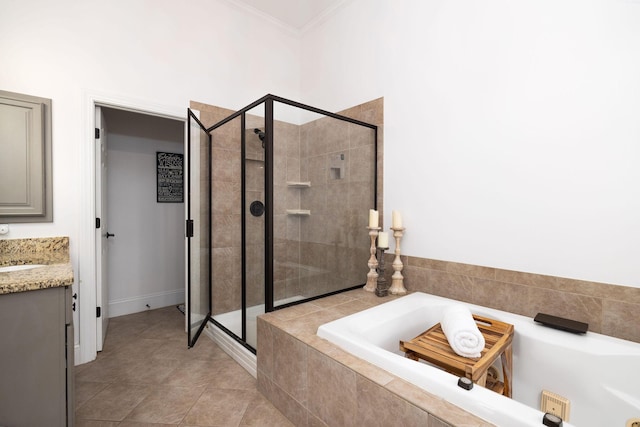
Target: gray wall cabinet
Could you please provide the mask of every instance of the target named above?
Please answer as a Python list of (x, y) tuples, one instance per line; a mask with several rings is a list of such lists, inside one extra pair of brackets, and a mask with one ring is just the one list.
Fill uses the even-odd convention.
[(3, 91), (0, 91), (0, 223), (41, 222), (49, 222), (53, 220), (52, 210), (51, 135), (51, 100), (32, 96)]

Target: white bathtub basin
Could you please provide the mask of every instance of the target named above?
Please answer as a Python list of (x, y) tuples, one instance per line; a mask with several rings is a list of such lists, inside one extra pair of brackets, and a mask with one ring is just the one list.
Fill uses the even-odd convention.
[(15, 271), (26, 270), (44, 266), (46, 265), (36, 264), (31, 264), (27, 265), (14, 265), (10, 266), (0, 267), (0, 273), (7, 272), (11, 272)]
[(439, 321), (444, 307), (457, 301), (421, 293), (415, 293), (323, 325), (318, 330), (317, 334), (349, 352), (406, 380), (498, 426), (541, 426), (543, 413), (539, 411), (541, 390), (547, 390), (570, 399), (570, 423), (565, 421), (563, 425), (584, 427), (625, 426), (627, 420), (640, 416), (640, 394), (637, 389), (640, 382), (640, 344), (589, 332), (583, 335), (577, 335), (553, 329), (537, 324), (530, 318), (466, 303), (472, 313), (513, 324), (515, 328), (513, 343), (513, 400), (478, 386), (468, 391), (457, 386), (458, 378), (434, 367), (405, 358), (399, 350), (399, 341), (412, 339)]

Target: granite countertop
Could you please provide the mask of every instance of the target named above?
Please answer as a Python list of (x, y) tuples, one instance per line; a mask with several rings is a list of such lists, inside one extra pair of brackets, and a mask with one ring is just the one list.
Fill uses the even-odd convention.
[(19, 265), (40, 265), (42, 266), (24, 270), (5, 272), (0, 272), (0, 295), (62, 286), (69, 286), (73, 284), (74, 280), (73, 270), (70, 262), (68, 249), (69, 245), (68, 237), (55, 237), (51, 238), (41, 238), (0, 240), (0, 267)]

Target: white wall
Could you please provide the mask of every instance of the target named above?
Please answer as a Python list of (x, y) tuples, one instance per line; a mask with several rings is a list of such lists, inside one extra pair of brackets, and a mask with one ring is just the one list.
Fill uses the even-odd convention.
[[(270, 92), (292, 99), (299, 99), (299, 38), (286, 30), (225, 0), (195, 0), (183, 3), (174, 0), (96, 1), (61, 0), (54, 3), (44, 0), (9, 1), (0, 0), (0, 87), (4, 90), (52, 98), (53, 185), (54, 223), (12, 224), (7, 238), (70, 236), (70, 254), (76, 278), (74, 289), (79, 294), (81, 318), (92, 315), (90, 288), (94, 286), (88, 254), (78, 248), (83, 241), (85, 246), (93, 232), (90, 218), (86, 218), (90, 201), (86, 196), (91, 182), (88, 151), (83, 145), (93, 143), (89, 131), (94, 126), (88, 105), (95, 98), (125, 100), (131, 105), (153, 106), (156, 111), (185, 111), (191, 99), (236, 110)], [(82, 355), (75, 360), (90, 361), (95, 326), (80, 321), (75, 327), (82, 337), (80, 344)]]
[(392, 208), (403, 211), (407, 228), (402, 252), (412, 255), (640, 287), (639, 245), (640, 169), (633, 166), (639, 157), (640, 115), (640, 4), (632, 0), (351, 0), (338, 9), (336, 14), (300, 39), (260, 17), (249, 14), (223, 0), (196, 0), (186, 3), (168, 0), (59, 1), (31, 0), (19, 2), (2, 1), (0, 17), (0, 88), (53, 99), (53, 159), (54, 223), (12, 225), (8, 238), (69, 235), (75, 272), (83, 261), (77, 245), (81, 233), (83, 202), (79, 189), (86, 178), (82, 145), (86, 136), (85, 95), (88, 90), (181, 109), (192, 99), (237, 109), (269, 92), (329, 110), (339, 110), (384, 95), (385, 101), (385, 214), (388, 227)]
[(407, 229), (402, 247), (404, 253), (416, 256), (640, 287), (640, 167), (640, 2), (620, 0), (458, 0), (454, 1), (354, 0), (339, 10), (339, 14), (304, 36), (302, 47), (302, 99), (309, 104), (337, 110), (384, 95), (385, 99), (385, 157), (384, 161), (385, 227), (390, 226), (392, 208), (403, 212)]
[(222, 0), (197, 0), (186, 3), (167, 0), (111, 1), (107, 2), (63, 0), (54, 4), (45, 0), (29, 0), (22, 2), (3, 2), (0, 17), (0, 57), (4, 58), (0, 73), (0, 87), (5, 90), (52, 98), (54, 213), (54, 223), (11, 225), (10, 238), (62, 235), (70, 235), (72, 258), (77, 262), (78, 213), (80, 209), (79, 184), (83, 167), (79, 149), (83, 141), (83, 96), (88, 91), (130, 98), (146, 103), (172, 107), (186, 109), (191, 99), (231, 108), (240, 108), (269, 92), (294, 99), (299, 99), (299, 40), (292, 34)]
[[(156, 203), (156, 152), (184, 153), (183, 132), (184, 123), (153, 118), (154, 125), (147, 116), (128, 113), (123, 118), (128, 121), (125, 129), (108, 132), (108, 188), (107, 192), (108, 206), (108, 231), (116, 235), (108, 240), (108, 316), (113, 317), (146, 310), (148, 305), (152, 309), (184, 302), (185, 246), (184, 226), (185, 216), (184, 203)], [(113, 129), (115, 120), (123, 120), (122, 114), (106, 113), (108, 129)]]

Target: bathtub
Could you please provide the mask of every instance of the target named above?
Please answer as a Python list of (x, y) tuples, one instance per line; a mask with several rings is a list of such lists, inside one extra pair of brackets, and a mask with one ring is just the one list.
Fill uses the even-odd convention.
[(457, 386), (457, 377), (425, 363), (407, 359), (399, 349), (399, 340), (410, 340), (438, 322), (444, 307), (457, 301), (422, 293), (414, 293), (323, 325), (318, 328), (317, 335), (341, 347), (346, 351), (418, 386), (497, 426), (541, 426), (544, 413), (539, 410), (541, 390), (546, 390), (570, 399), (570, 422), (564, 421), (563, 426), (624, 427), (629, 419), (640, 419), (640, 344), (590, 332), (578, 335), (549, 328), (536, 323), (532, 318), (465, 303), (472, 313), (509, 323), (515, 326), (513, 345), (513, 400), (479, 386), (467, 391)]

